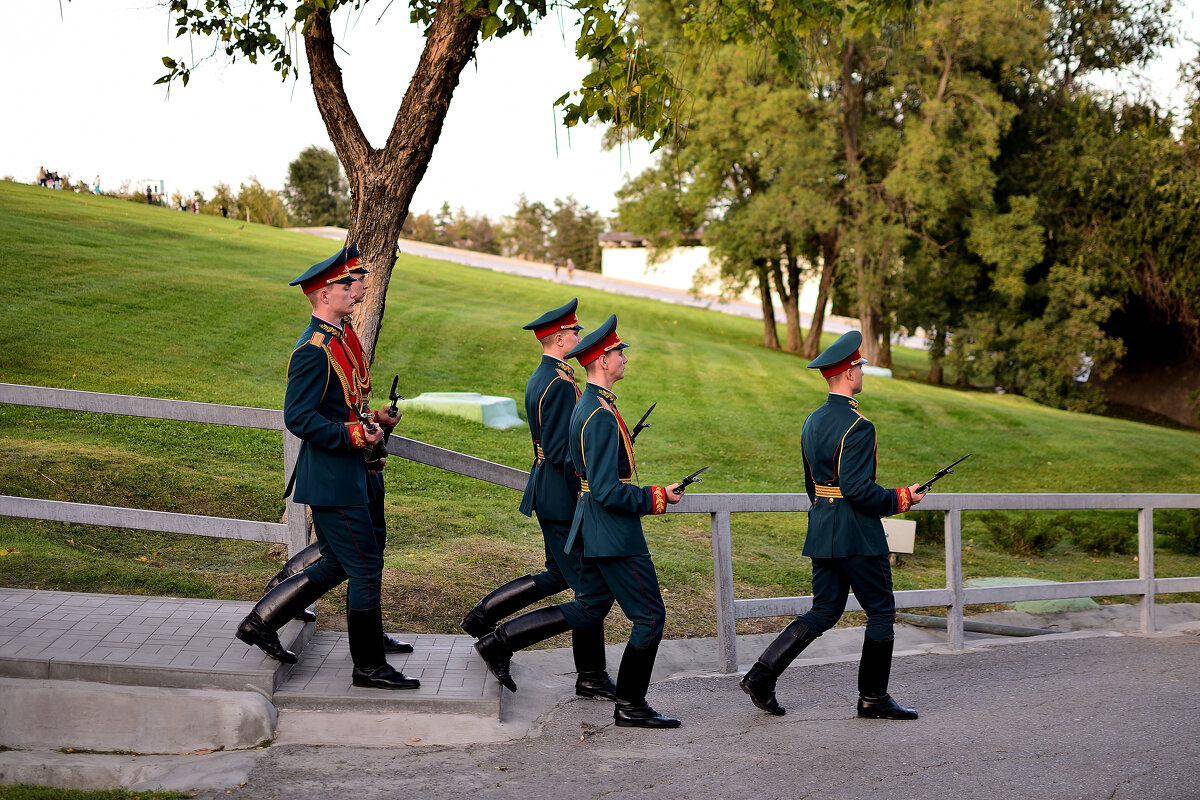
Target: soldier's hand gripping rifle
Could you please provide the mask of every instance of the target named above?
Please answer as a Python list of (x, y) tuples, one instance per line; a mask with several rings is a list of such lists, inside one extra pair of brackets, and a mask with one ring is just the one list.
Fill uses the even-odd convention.
[(967, 454), (936, 473), (933, 477), (918, 487), (916, 492), (921, 493), (926, 492), (932, 484), (943, 477), (954, 473), (953, 467), (954, 467), (973, 454)]
[(646, 421), (655, 408), (657, 404), (655, 401), (648, 409), (634, 427), (630, 435), (631, 441), (636, 442), (636, 438), (642, 430), (652, 426)]
[[(390, 428), (384, 427), (382, 439), (363, 452), (364, 463), (369, 471), (381, 471), (388, 453), (387, 444), (391, 432)], [(394, 378), (389, 397), (391, 401), (390, 409), (393, 413), (389, 416), (394, 416), (398, 410), (397, 404), (398, 400), (404, 397), (397, 392), (398, 380), (398, 374)], [(374, 433), (378, 427), (367, 415), (362, 409), (356, 409), (356, 414), (362, 423), (366, 432)]]

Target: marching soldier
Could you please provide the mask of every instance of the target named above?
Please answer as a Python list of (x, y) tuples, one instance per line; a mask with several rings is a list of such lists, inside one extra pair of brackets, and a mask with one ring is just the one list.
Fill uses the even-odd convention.
[[(384, 440), (375, 444), (373, 456), (366, 456), (368, 501), (373, 528), (381, 555), (386, 545), (386, 521), (384, 511), (384, 484), (382, 471), (386, 463), (386, 435)], [(288, 559), (281, 569), (265, 586), (266, 593), (284, 580), (318, 561), (321, 556), (318, 542), (313, 542)], [(367, 385), (364, 398), (370, 394), (370, 374), (361, 343), (351, 323), (351, 315), (342, 318), (345, 342), (353, 365), (351, 370), (366, 376)], [(361, 254), (354, 242), (345, 251), (347, 272), (356, 280), (352, 287), (355, 305), (360, 304), (365, 296), (367, 268), (361, 263)], [(396, 639), (385, 632), (382, 636), (384, 651), (390, 653), (405, 654), (413, 652), (413, 646), (409, 643)], [(377, 415), (387, 432), (399, 421), (399, 414), (392, 419), (389, 408), (371, 414)], [(303, 622), (314, 622), (317, 614), (307, 609), (302, 609), (295, 618)]]
[(382, 553), (371, 511), (368, 471), (364, 458), (385, 435), (380, 426), (393, 427), (399, 418), (385, 410), (371, 413), (366, 409), (371, 380), (356, 337), (351, 342), (344, 322), (356, 303), (358, 281), (348, 266), (346, 248), (312, 267), (289, 284), (300, 285), (312, 305), (312, 316), (289, 360), (283, 419), (288, 430), (302, 440), (294, 475), (296, 502), (310, 506), (321, 558), (270, 589), (238, 627), (237, 637), (285, 663), (295, 663), (298, 656), (283, 648), (276, 631), (323, 594), (348, 578), (347, 623), (355, 686), (395, 689), (416, 689), (420, 683), (390, 667), (384, 655), (381, 603)]
[(811, 642), (835, 624), (845, 609), (849, 588), (868, 615), (859, 672), (857, 715), (864, 718), (917, 719), (917, 712), (899, 705), (887, 692), (893, 648), (895, 607), (887, 545), (880, 517), (905, 512), (924, 498), (917, 485), (887, 490), (876, 483), (876, 433), (873, 424), (860, 413), (854, 396), (862, 391), (863, 380), (860, 331), (849, 331), (807, 366), (821, 371), (829, 386), (829, 397), (804, 423), (801, 440), (806, 490), (812, 504), (803, 554), (812, 559), (813, 605), (809, 612), (796, 618), (761, 655), (739, 684), (758, 708), (780, 717), (786, 713), (775, 698), (776, 679)]
[(646, 695), (656, 654), (664, 629), (665, 608), (640, 521), (642, 515), (665, 513), (668, 504), (679, 503), (678, 483), (666, 487), (637, 485), (632, 438), (617, 408), (612, 386), (624, 377), (627, 345), (616, 334), (616, 316), (612, 316), (568, 354), (586, 368), (588, 383), (572, 414), (570, 429), (570, 457), (581, 478), (581, 494), (564, 548), (583, 557), (580, 582), (574, 602), (532, 610), (501, 624), (474, 645), (498, 680), (513, 692), (517, 690), (508, 670), (513, 653), (565, 630), (600, 625), (615, 600), (634, 625), (618, 672), (614, 718), (617, 726), (656, 728), (678, 727), (681, 721), (660, 714), (647, 704)]
[[(511, 580), (486, 595), (464, 618), (460, 627), (475, 639), (490, 633), (502, 618), (570, 587), (578, 594), (582, 564), (577, 553), (567, 552), (566, 543), (581, 486), (571, 461), (568, 443), (571, 417), (580, 394), (572, 368), (564, 359), (580, 342), (580, 326), (576, 316), (577, 298), (523, 326), (534, 333), (544, 352), (525, 389), (525, 408), (535, 455), (519, 510), (528, 517), (535, 512), (543, 534), (546, 555), (544, 571)], [(577, 674), (576, 695), (615, 701), (615, 687), (606, 670), (603, 624), (575, 628), (572, 632), (572, 647)]]

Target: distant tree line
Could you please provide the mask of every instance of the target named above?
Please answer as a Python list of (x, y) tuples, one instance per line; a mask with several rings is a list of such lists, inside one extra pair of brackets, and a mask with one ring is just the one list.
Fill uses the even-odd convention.
[(514, 212), (494, 223), (485, 215), (468, 215), (462, 207), (452, 213), (448, 203), (444, 203), (437, 215), (428, 213), (410, 214), (405, 222), (402, 235), (415, 240), (545, 263), (557, 262), (564, 266), (571, 258), (577, 268), (597, 272), (601, 269), (599, 235), (606, 230), (607, 222), (600, 214), (581, 204), (573, 197), (555, 200), (552, 209), (540, 202), (530, 202), (523, 193), (516, 203)]
[[(827, 305), (860, 321), (870, 362), (890, 367), (892, 333), (922, 329), (930, 339), (931, 382), (941, 383), (947, 367), (959, 383), (989, 382), (1054, 406), (1090, 411), (1103, 405), (1100, 383), (1125, 365), (1200, 363), (1200, 172), (1200, 99), (1182, 119), (1144, 100), (1102, 93), (1088, 82), (1095, 74), (1140, 68), (1176, 38), (1169, 24), (1170, 0), (1049, 0), (1027, 3), (960, 0), (914, 4), (909, 15), (868, 29), (844, 25), (810, 41), (802, 64), (764, 56), (763, 50), (738, 44), (697, 46), (684, 34), (687, 0), (637, 0), (633, 5), (652, 47), (675, 56), (671, 66), (690, 91), (685, 135), (667, 142), (656, 165), (631, 179), (619, 194), (619, 227), (647, 236), (654, 250), (669, 249), (702, 231), (729, 289), (757, 287), (763, 305), (764, 345), (815, 356)], [(799, 289), (810, 278), (821, 288), (808, 333), (800, 329)], [(772, 289), (785, 306), (786, 332), (782, 343), (776, 331)]]

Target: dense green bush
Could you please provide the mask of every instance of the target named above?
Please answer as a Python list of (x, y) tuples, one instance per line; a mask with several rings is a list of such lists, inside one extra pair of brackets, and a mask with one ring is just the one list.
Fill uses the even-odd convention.
[(1137, 546), (1137, 533), (1126, 515), (1109, 514), (1098, 517), (1092, 514), (1076, 513), (1042, 514), (1027, 512), (1019, 516), (998, 512), (990, 512), (980, 517), (991, 533), (992, 539), (997, 548), (1016, 556), (1042, 556), (1062, 540), (1070, 540), (1081, 549), (1098, 555), (1117, 554), (1124, 555), (1135, 553)]
[(916, 522), (915, 540), (917, 544), (934, 545), (942, 545), (944, 541), (944, 512), (938, 511), (912, 511), (899, 516), (902, 519), (912, 520)]
[(1027, 512), (1018, 516), (993, 511), (982, 514), (981, 519), (990, 532), (993, 543), (997, 548), (1012, 555), (1024, 557), (1035, 556), (1042, 556), (1062, 540), (1065, 530), (1053, 520)]
[(1096, 554), (1117, 554), (1126, 555), (1134, 553), (1137, 548), (1137, 532), (1135, 527), (1122, 520), (1105, 519), (1105, 520), (1082, 518), (1078, 515), (1069, 515), (1065, 514), (1055, 518), (1078, 547)]
[(1170, 548), (1180, 553), (1188, 555), (1200, 555), (1200, 511), (1187, 509), (1155, 511), (1154, 520), (1155, 531), (1165, 537)]

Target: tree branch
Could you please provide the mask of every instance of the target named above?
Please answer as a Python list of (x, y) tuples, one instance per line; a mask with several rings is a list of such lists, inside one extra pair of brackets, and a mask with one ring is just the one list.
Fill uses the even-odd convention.
[(343, 83), (341, 71), (334, 54), (334, 38), (328, 12), (313, 12), (304, 34), (305, 44), (315, 99), (329, 135), (352, 186), (357, 186), (373, 151), (350, 105)]
[[(424, 170), (438, 140), (451, 99), (465, 65), (473, 58), (478, 44), (481, 20), (488, 15), (487, 3), (469, 13), (465, 11), (461, 0), (443, 0), (438, 5), (427, 33), (425, 46), (395, 119), (384, 150), (385, 160), (389, 163), (407, 162)], [(415, 151), (427, 157), (412, 160), (407, 151)]]

